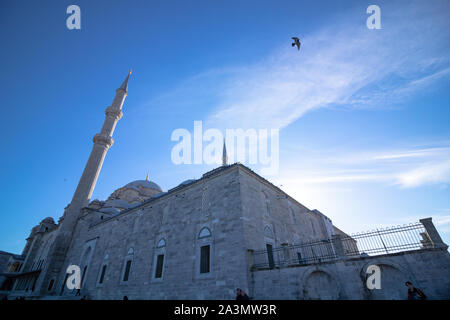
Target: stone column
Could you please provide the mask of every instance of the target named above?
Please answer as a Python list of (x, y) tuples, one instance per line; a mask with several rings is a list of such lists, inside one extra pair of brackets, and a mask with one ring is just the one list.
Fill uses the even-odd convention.
[(419, 220), (422, 224), (424, 227), (426, 231), (434, 246), (434, 247), (439, 248), (443, 248), (447, 249), (448, 247), (443, 241), (433, 223), (431, 217)]
[(341, 237), (341, 236), (336, 234), (332, 236), (332, 242), (335, 253), (337, 258), (342, 259), (346, 259), (347, 257), (345, 254), (344, 248)]

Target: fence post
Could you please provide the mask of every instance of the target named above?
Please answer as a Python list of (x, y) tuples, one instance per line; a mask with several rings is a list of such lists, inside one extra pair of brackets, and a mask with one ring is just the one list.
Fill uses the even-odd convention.
[(432, 221), (431, 217), (419, 220), (421, 222), (424, 227), (434, 246), (434, 247), (439, 248), (448, 248), (448, 246), (444, 243), (439, 234)]
[(346, 259), (347, 257), (345, 254), (345, 253), (342, 241), (341, 236), (337, 234), (336, 234), (332, 236), (332, 242), (336, 256), (337, 258)]

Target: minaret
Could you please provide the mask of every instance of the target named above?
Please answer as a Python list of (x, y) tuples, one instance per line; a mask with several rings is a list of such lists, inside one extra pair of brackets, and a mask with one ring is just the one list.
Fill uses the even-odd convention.
[(105, 111), (106, 116), (102, 127), (99, 133), (94, 136), (93, 140), (94, 144), (91, 152), (70, 204), (66, 208), (57, 232), (56, 237), (49, 251), (44, 269), (41, 273), (38, 286), (41, 292), (48, 294), (46, 290), (50, 280), (53, 278), (58, 286), (54, 285), (54, 289), (61, 287), (61, 283), (58, 283), (58, 278), (64, 272), (61, 272), (67, 252), (70, 246), (73, 234), (82, 208), (88, 206), (91, 197), (95, 186), (107, 152), (114, 142), (112, 136), (116, 125), (118, 121), (122, 116), (122, 106), (127, 95), (128, 81), (131, 73), (131, 69), (120, 87), (116, 90), (116, 94), (111, 106), (107, 107)]
[(94, 144), (90, 155), (68, 209), (65, 213), (63, 226), (72, 230), (73, 223), (79, 216), (80, 209), (88, 205), (98, 178), (104, 159), (109, 148), (113, 145), (114, 141), (112, 137), (116, 125), (122, 116), (122, 106), (127, 95), (128, 83), (131, 69), (120, 87), (116, 90), (116, 94), (111, 106), (107, 107), (105, 111), (105, 119), (100, 132), (93, 137)]
[(228, 161), (226, 148), (225, 139), (224, 137), (223, 148), (222, 162), (222, 166), (226, 166)]

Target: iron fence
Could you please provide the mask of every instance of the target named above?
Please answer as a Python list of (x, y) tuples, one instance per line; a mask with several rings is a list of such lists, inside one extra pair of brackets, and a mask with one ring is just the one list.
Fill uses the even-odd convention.
[(266, 249), (253, 252), (253, 264), (254, 268), (279, 268), (294, 265), (300, 265), (320, 263), (346, 258), (352, 258), (385, 254), (389, 254), (406, 251), (424, 249), (433, 247), (433, 244), (424, 227), (421, 223), (417, 223), (407, 225), (374, 230), (350, 235), (336, 235), (331, 238), (322, 240), (306, 242), (292, 245), (286, 245), (279, 247), (273, 249), (271, 245), (267, 245)]

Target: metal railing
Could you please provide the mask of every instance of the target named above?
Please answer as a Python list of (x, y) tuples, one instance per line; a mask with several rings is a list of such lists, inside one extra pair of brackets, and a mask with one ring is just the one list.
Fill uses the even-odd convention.
[(253, 267), (258, 269), (273, 268), (279, 268), (289, 266), (322, 263), (340, 259), (361, 257), (395, 253), (412, 250), (426, 249), (434, 246), (424, 227), (421, 223), (417, 223), (407, 225), (374, 230), (350, 235), (337, 235), (327, 239), (283, 246), (273, 249), (270, 245), (265, 250), (253, 251)]

